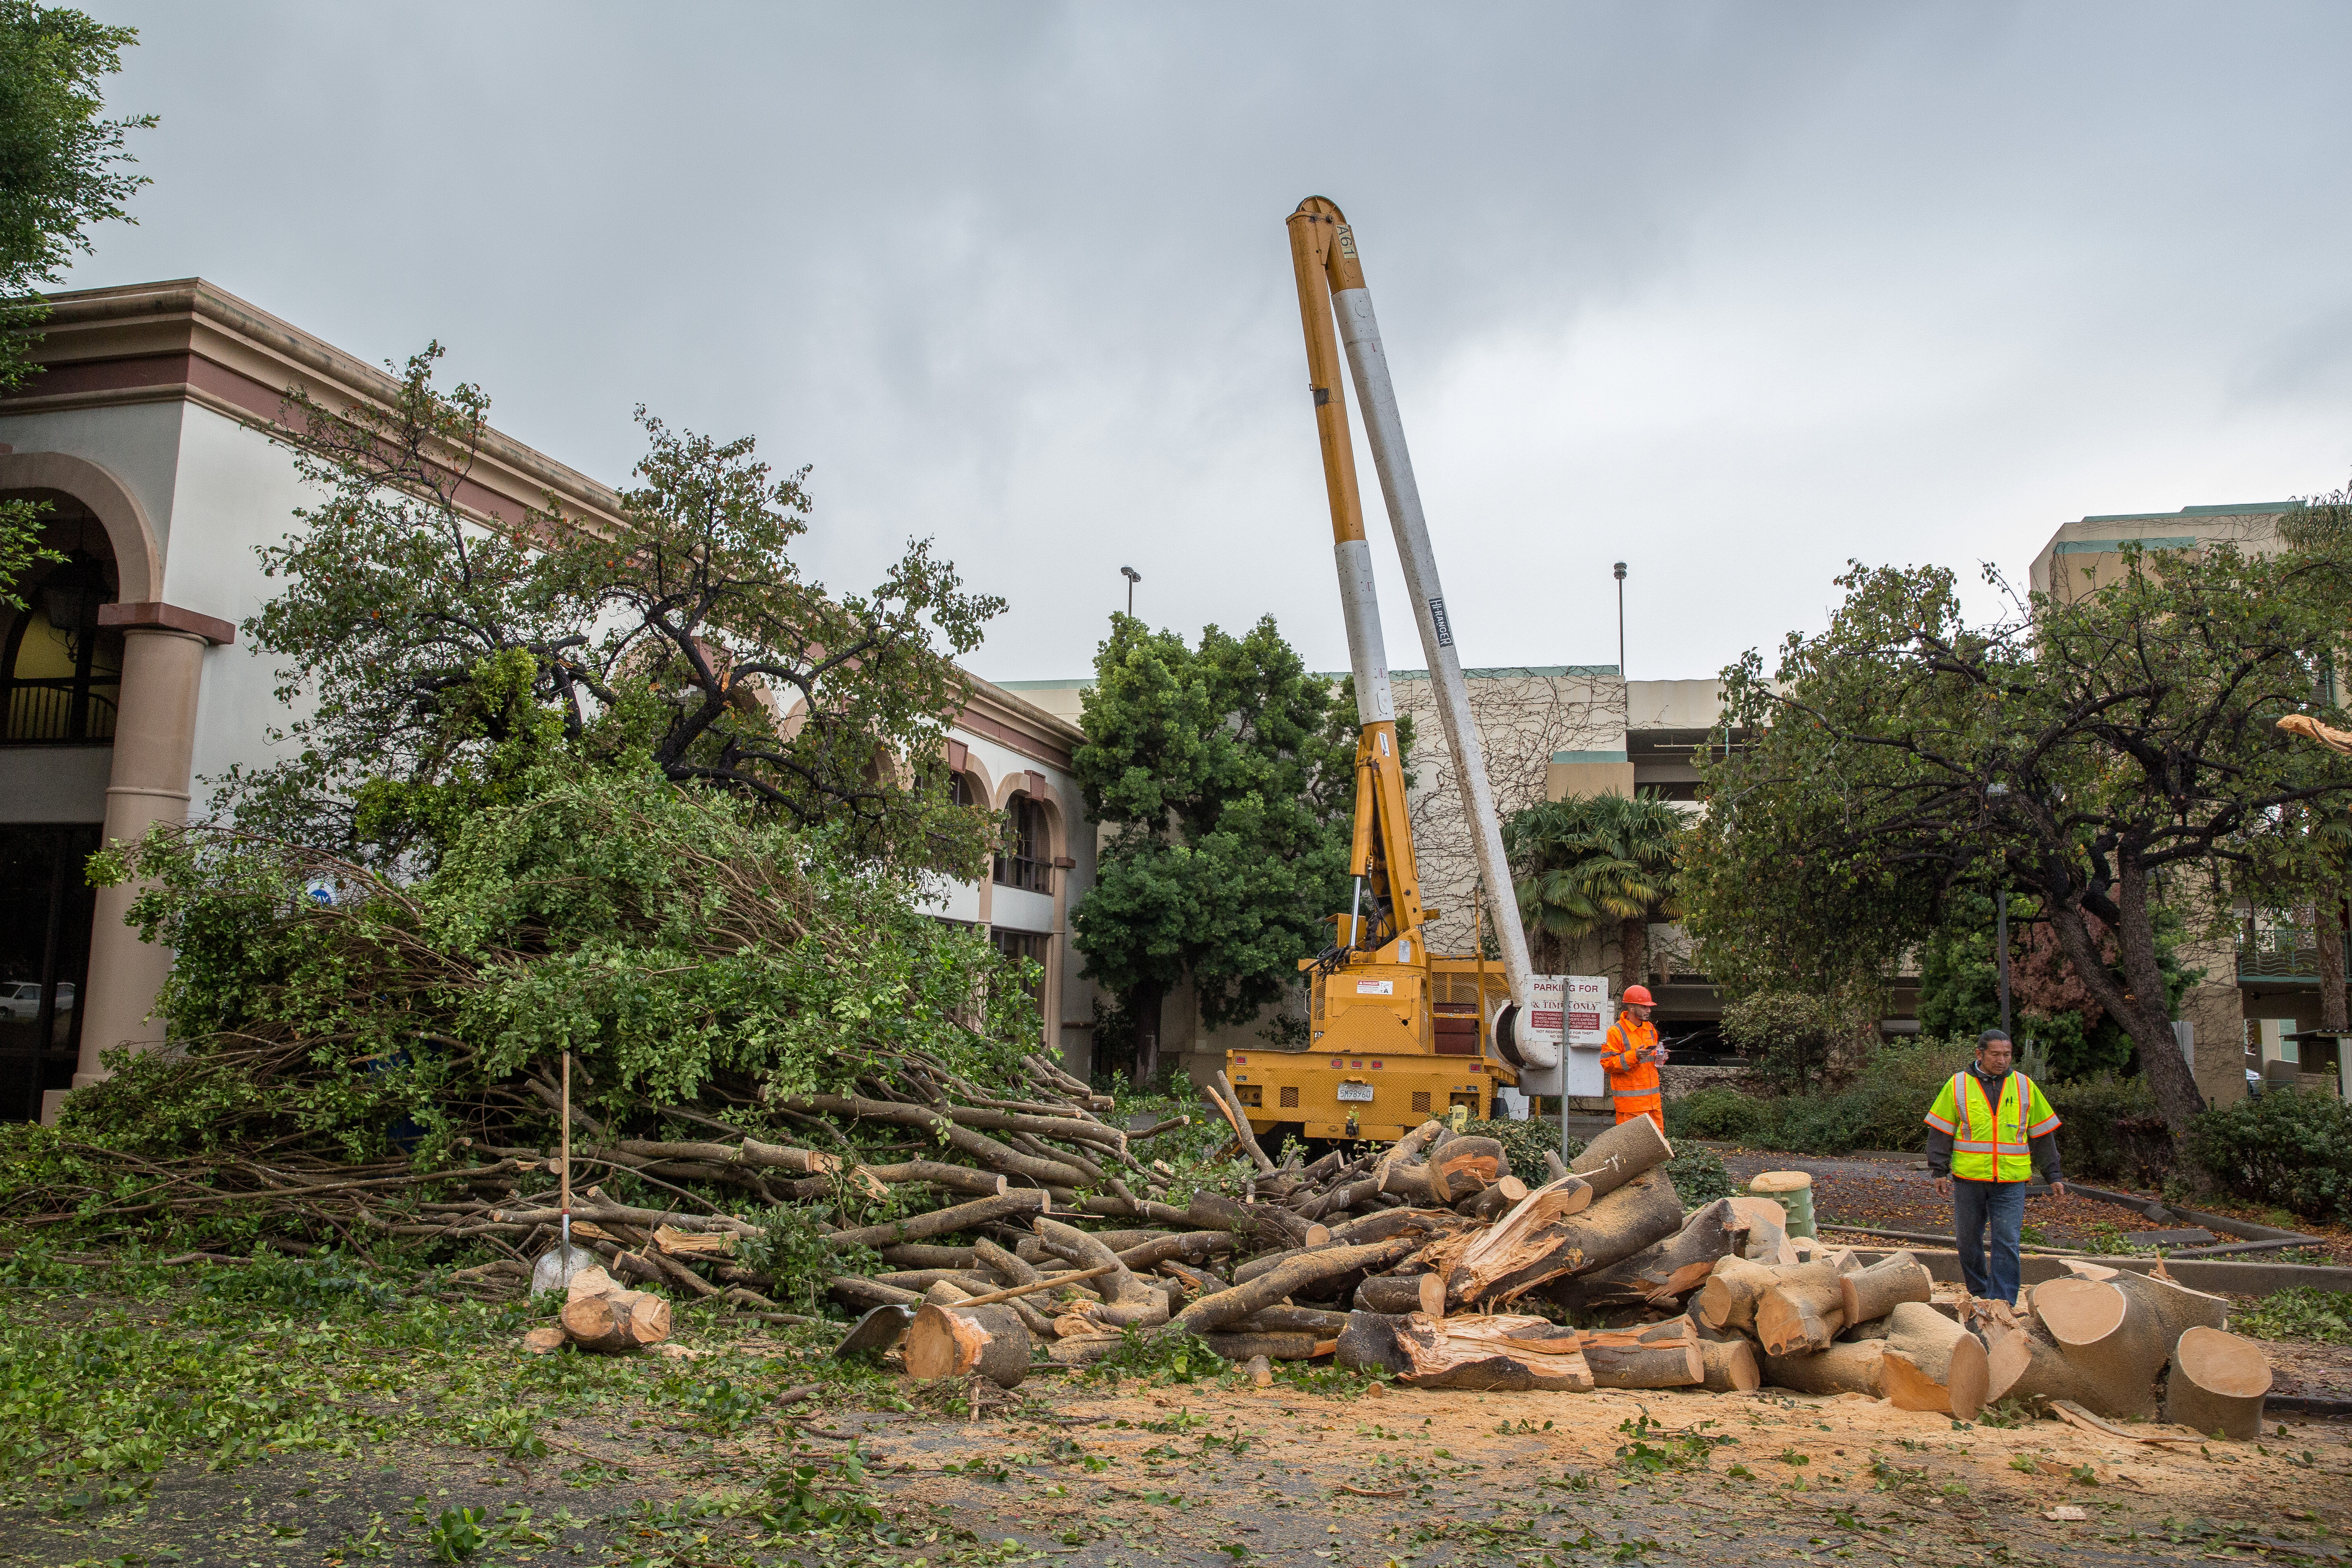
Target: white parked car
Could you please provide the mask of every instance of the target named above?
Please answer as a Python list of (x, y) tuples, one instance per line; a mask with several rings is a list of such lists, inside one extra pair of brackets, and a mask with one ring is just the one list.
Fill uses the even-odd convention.
[[(20, 981), (16, 982), (0, 982), (0, 1017), (30, 1022), (37, 1018), (41, 1003), (41, 985), (37, 982)], [(61, 1013), (71, 1011), (75, 1005), (75, 986), (70, 983), (60, 983), (57, 989), (57, 1009)]]

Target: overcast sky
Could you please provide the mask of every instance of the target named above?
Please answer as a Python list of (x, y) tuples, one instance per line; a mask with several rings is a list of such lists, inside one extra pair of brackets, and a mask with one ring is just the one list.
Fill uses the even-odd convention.
[[(370, 361), (400, 357), (437, 336), (511, 435), (614, 483), (639, 454), (633, 405), (723, 437), (751, 432), (780, 468), (814, 464), (809, 566), (830, 585), (866, 586), (911, 535), (934, 535), (972, 584), (1012, 601), (971, 668), (1000, 680), (1082, 675), (1135, 566), (1139, 614), (1189, 632), (1272, 614), (1316, 668), (1347, 665), (1283, 219), (1305, 195), (1330, 195), (1354, 223), (1389, 348), (1463, 657), (1472, 665), (1616, 662), (1611, 562), (1629, 562), (1627, 662), (1634, 678), (1696, 676), (1823, 618), (1844, 560), (2023, 568), (2057, 523), (2077, 516), (2301, 495), (2340, 486), (2352, 468), (2352, 5), (349, 5), (84, 1), (94, 15), (142, 29), (111, 104), (163, 117), (136, 144), (152, 184), (71, 279), (79, 287), (198, 275)], [(1370, 501), (1394, 666), (1423, 664), (1377, 504)]]

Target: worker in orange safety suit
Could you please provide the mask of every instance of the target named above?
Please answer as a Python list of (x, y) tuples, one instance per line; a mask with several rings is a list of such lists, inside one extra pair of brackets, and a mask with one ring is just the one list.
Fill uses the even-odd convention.
[(1650, 1018), (1654, 1006), (1653, 995), (1644, 985), (1627, 986), (1621, 999), (1621, 1017), (1608, 1033), (1601, 1061), (1606, 1072), (1618, 1123), (1647, 1114), (1664, 1130), (1660, 1067), (1669, 1055)]

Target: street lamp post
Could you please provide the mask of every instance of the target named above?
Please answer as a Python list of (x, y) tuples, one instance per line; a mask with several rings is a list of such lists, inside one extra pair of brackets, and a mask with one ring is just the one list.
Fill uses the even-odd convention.
[(1627, 572), (1627, 563), (1621, 561), (1614, 563), (1613, 573), (1617, 585), (1620, 658), (1618, 668), (1621, 680), (1626, 679), (1624, 644), (1624, 592), (1623, 585)]
[(1131, 618), (1133, 610), (1133, 596), (1135, 584), (1140, 581), (1140, 574), (1131, 567), (1123, 565), (1119, 570), (1128, 582), (1128, 614)]

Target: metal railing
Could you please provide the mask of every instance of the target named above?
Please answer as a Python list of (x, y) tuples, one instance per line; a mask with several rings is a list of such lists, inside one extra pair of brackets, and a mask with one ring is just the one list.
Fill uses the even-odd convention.
[[(2236, 968), (2239, 980), (2298, 980), (2316, 982), (2321, 972), (2315, 933), (2307, 928), (2277, 926), (2240, 931), (2236, 945)], [(2352, 942), (2347, 942), (2344, 968), (2347, 980), (2352, 980)]]
[(68, 743), (112, 740), (115, 731), (116, 706), (113, 698), (94, 686), (87, 690), (87, 706), (78, 733), (72, 720), (76, 695), (68, 679), (55, 682), (18, 680), (9, 688), (5, 741), (13, 743)]

